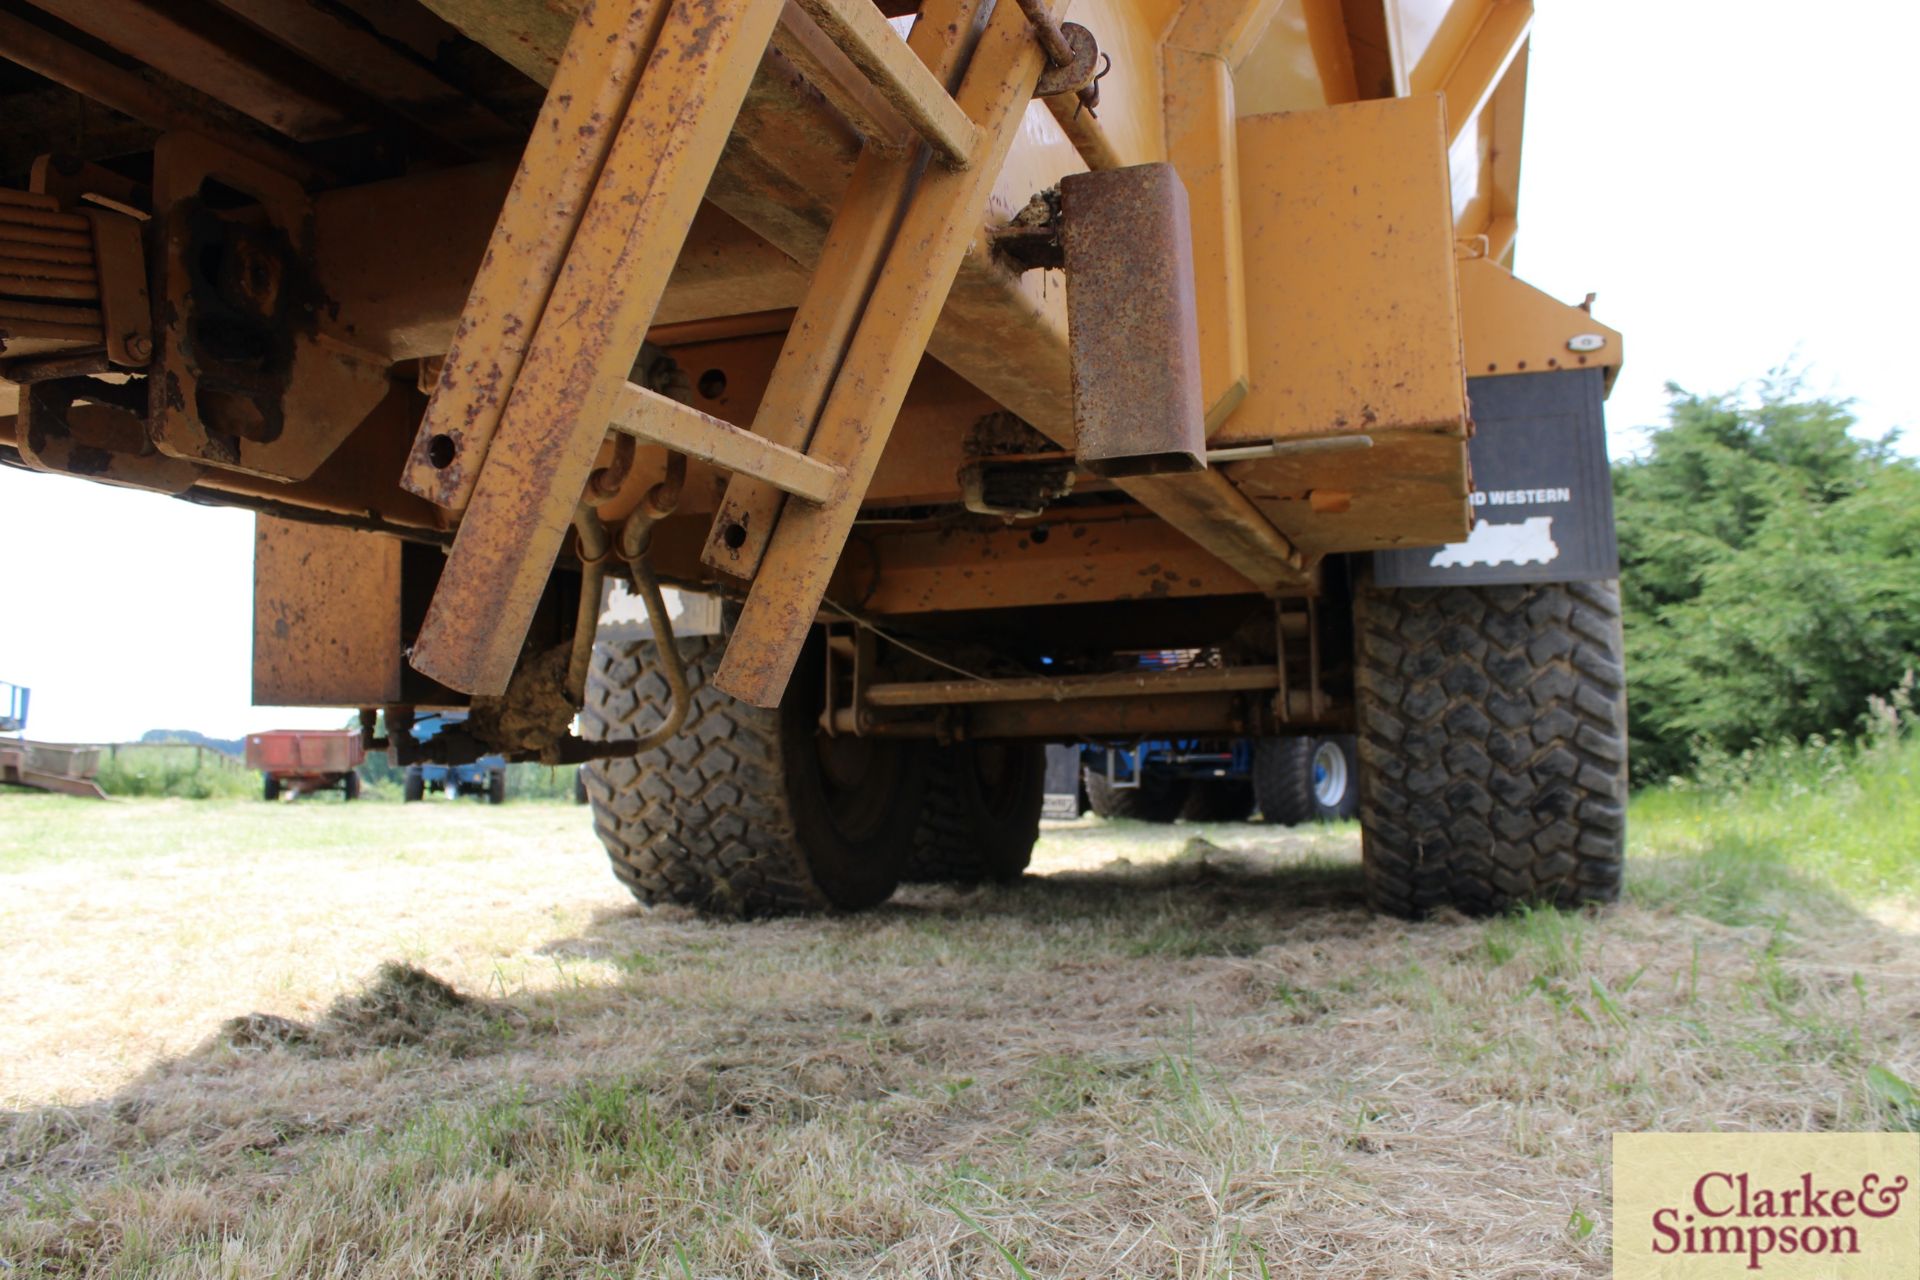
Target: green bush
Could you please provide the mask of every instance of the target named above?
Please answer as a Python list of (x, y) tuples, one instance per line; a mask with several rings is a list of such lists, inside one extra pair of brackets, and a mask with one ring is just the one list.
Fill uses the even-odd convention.
[(1764, 385), (1756, 398), (1691, 395), (1673, 386), (1669, 424), (1655, 433), (1647, 452), (1614, 467), (1629, 675), (1629, 709), (1637, 782), (1657, 781), (1782, 740), (1858, 732), (1861, 708), (1920, 663), (1920, 467), (1893, 452), (1893, 438), (1861, 439), (1847, 401), (1802, 397), (1798, 382), (1783, 373)]

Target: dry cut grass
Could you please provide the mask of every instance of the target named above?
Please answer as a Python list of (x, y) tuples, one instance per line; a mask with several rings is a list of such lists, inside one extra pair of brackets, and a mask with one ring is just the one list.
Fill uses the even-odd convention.
[(1405, 926), (1363, 912), (1351, 831), (1298, 835), (1250, 826), (1143, 828), (1084, 821), (1047, 834), (1032, 877), (1008, 889), (914, 888), (869, 916), (738, 926), (634, 909), (606, 876), (581, 812), (564, 807), (119, 805), (104, 820), (57, 800), (0, 795), (0, 1106), (0, 1273), (46, 1275), (234, 1276), (1604, 1276), (1609, 1137), (1615, 1129), (1861, 1128), (1908, 1122), (1872, 1081), (1920, 1077), (1920, 976), (1910, 915), (1872, 914), (1790, 877), (1730, 887), (1713, 867), (1648, 857), (1636, 868), (1641, 900), (1599, 915), (1545, 913)]

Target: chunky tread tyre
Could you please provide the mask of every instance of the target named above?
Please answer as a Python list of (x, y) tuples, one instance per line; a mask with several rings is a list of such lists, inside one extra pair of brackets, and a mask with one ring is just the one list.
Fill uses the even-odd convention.
[(962, 743), (934, 748), (929, 752), (926, 796), (902, 879), (917, 882), (1009, 882), (1021, 878), (1031, 859), (1045, 798), (1046, 756), (1042, 743)]
[[(584, 768), (596, 830), (607, 848), (615, 874), (643, 904), (683, 904), (714, 915), (742, 918), (873, 906), (892, 894), (922, 798), (924, 753), (914, 744), (883, 744), (898, 773), (876, 797), (885, 807), (854, 839), (841, 836), (823, 789), (815, 736), (814, 689), (797, 676), (783, 708), (768, 710), (735, 700), (709, 683), (726, 645), (722, 637), (694, 637), (677, 640), (686, 667), (692, 702), (682, 731), (662, 746), (636, 757), (597, 761)], [(595, 741), (641, 736), (666, 719), (672, 698), (647, 640), (603, 641), (594, 651), (582, 721), (584, 736)], [(801, 673), (819, 669), (819, 660), (811, 645), (798, 666)]]
[(1624, 859), (1627, 744), (1621, 618), (1617, 583), (1596, 583), (1388, 590), (1362, 586), (1356, 599), (1360, 798), (1365, 876), (1374, 907), (1401, 916), (1420, 916), (1442, 905), (1482, 914), (1525, 902), (1570, 906), (1618, 898)]
[(1114, 787), (1103, 773), (1087, 769), (1083, 774), (1089, 809), (1102, 818), (1118, 818), (1163, 824), (1175, 822), (1186, 805), (1189, 787), (1186, 781), (1147, 771), (1139, 787)]
[(1312, 770), (1313, 738), (1305, 736), (1262, 738), (1255, 745), (1251, 773), (1258, 808), (1266, 822), (1292, 826), (1312, 822), (1319, 814), (1313, 787)]
[(424, 775), (416, 765), (407, 769), (403, 777), (403, 803), (419, 802), (423, 799), (425, 792)]

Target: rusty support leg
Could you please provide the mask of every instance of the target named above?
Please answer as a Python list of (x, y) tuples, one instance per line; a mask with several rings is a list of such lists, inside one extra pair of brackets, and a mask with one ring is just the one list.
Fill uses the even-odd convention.
[(848, 480), (837, 498), (819, 507), (786, 504), (716, 679), (716, 686), (757, 706), (777, 706), (827, 587), (884, 446), (1002, 162), (1010, 148), (1044, 60), (1017, 5), (997, 5), (970, 61), (956, 100), (981, 130), (982, 143), (973, 165), (962, 171), (929, 168), (915, 190), (820, 419), (809, 455), (847, 470)]
[[(870, 146), (861, 155), (753, 423), (753, 433), (786, 448), (805, 450), (843, 360), (922, 163), (918, 153), (895, 154)], [(772, 485), (743, 474), (730, 480), (702, 556), (709, 566), (738, 578), (753, 578), (761, 563), (781, 510), (782, 494)], [(969, 52), (980, 0), (934, 0), (910, 34), (909, 47), (942, 86), (953, 86)]]
[(666, 19), (536, 332), (413, 652), (415, 668), (459, 690), (490, 695), (504, 690), (634, 359), (779, 15), (782, 0), (677, 0)]
[(468, 505), (505, 405), (646, 60), (668, 9), (667, 0), (589, 5), (576, 24), (476, 276), (401, 482), (408, 490), (456, 511)]

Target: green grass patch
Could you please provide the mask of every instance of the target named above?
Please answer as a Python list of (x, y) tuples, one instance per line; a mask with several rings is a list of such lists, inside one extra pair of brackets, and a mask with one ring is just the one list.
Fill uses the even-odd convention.
[(261, 776), (231, 757), (214, 750), (189, 744), (141, 743), (104, 748), (96, 780), (110, 796), (129, 798), (179, 798), (196, 800), (258, 796)]
[(1869, 732), (1856, 742), (1818, 739), (1708, 759), (1694, 775), (1637, 794), (1629, 812), (1636, 861), (1628, 877), (1629, 893), (1643, 904), (1688, 910), (1727, 924), (1765, 923), (1790, 905), (1817, 910), (1877, 899), (1916, 897), (1920, 887), (1920, 723), (1902, 693), (1891, 703), (1876, 703)]

